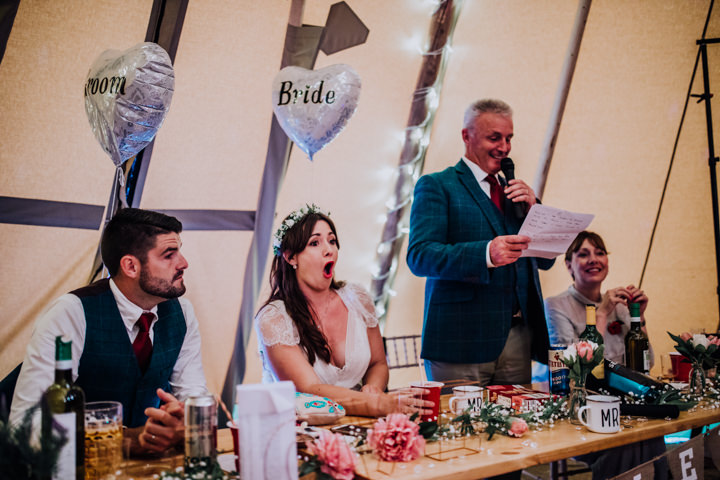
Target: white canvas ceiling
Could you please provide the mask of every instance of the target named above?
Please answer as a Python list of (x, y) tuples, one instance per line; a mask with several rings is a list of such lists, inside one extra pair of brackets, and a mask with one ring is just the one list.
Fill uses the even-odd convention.
[[(680, 119), (710, 1), (596, 0), (591, 8), (543, 200), (544, 204), (597, 215), (590, 228), (604, 236), (611, 253), (611, 272), (606, 286), (639, 282)], [(206, 0), (189, 2), (174, 65), (176, 88), (168, 116), (157, 136), (140, 207), (151, 209), (256, 209), (272, 112), (270, 87), (280, 65), (290, 2), (286, 0), (249, 1)], [(106, 205), (115, 169), (93, 137), (84, 112), (82, 88), (89, 65), (105, 49), (124, 50), (144, 40), (152, 1), (22, 0), (0, 67), (0, 195)], [(371, 32), (366, 43), (317, 60), (316, 68), (338, 63), (350, 64), (360, 75), (363, 85), (358, 109), (345, 130), (310, 162), (302, 151), (294, 147), (278, 201), (278, 219), (305, 202), (314, 202), (333, 213), (342, 246), (336, 277), (369, 286), (415, 83), (423, 60), (419, 48), (427, 35), (434, 2), (418, 0), (349, 0), (349, 4)], [(576, 0), (466, 0), (460, 13), (425, 164), (426, 174), (456, 163), (463, 151), (460, 133), (463, 111), (471, 101), (484, 97), (501, 97), (515, 108), (513, 154), (518, 178), (534, 179), (576, 13)], [(665, 331), (715, 329), (718, 318), (704, 107), (690, 101), (643, 285), (650, 298), (649, 331), (657, 353), (672, 348)], [(0, 377), (20, 362), (36, 316), (51, 299), (87, 281), (100, 231), (0, 224), (2, 252), (0, 316)], [(231, 354), (240, 305), (246, 258), (253, 232), (191, 232), (183, 233), (183, 250), (191, 265), (186, 275), (188, 293), (201, 321), (205, 367), (211, 389), (220, 391)], [(411, 275), (401, 255), (385, 333), (419, 333), (422, 325), (423, 280)], [(545, 296), (560, 293), (571, 282), (561, 260), (541, 277)], [(332, 0), (306, 0), (303, 23), (323, 25)], [(711, 85), (719, 85), (720, 46), (710, 46)], [(247, 382), (261, 379), (252, 338), (248, 353)], [(720, 36), (720, 13), (711, 15), (707, 37)], [(702, 90), (699, 75), (692, 92)]]

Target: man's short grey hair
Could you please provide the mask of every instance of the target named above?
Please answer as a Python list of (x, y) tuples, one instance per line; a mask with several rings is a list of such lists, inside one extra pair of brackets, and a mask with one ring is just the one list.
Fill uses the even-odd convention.
[(463, 127), (468, 128), (472, 126), (476, 117), (484, 113), (492, 113), (512, 117), (513, 112), (510, 106), (502, 100), (494, 99), (481, 99), (471, 104), (465, 111)]

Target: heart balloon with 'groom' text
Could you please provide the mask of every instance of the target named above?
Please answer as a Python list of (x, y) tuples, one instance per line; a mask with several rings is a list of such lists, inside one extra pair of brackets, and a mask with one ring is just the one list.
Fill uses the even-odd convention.
[(169, 56), (165, 50), (155, 43), (145, 42), (137, 45), (123, 52), (111, 50), (107, 50), (100, 55), (91, 66), (87, 76), (85, 87), (85, 108), (92, 131), (105, 152), (109, 154), (114, 164), (119, 167), (126, 160), (134, 156), (152, 140), (165, 119), (174, 92), (174, 71)]
[(274, 112), (281, 126), (288, 136), (312, 159), (314, 154), (334, 139), (344, 128), (356, 110), (361, 87), (360, 77), (351, 66), (338, 64), (313, 71), (294, 66), (283, 68), (274, 79), (272, 96)]

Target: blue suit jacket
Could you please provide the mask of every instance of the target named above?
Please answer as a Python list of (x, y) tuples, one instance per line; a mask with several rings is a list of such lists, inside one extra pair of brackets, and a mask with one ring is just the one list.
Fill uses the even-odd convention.
[(549, 269), (555, 261), (524, 257), (509, 265), (488, 269), (486, 262), (486, 246), (496, 236), (518, 233), (521, 222), (512, 215), (511, 201), (507, 200), (504, 217), (482, 190), (470, 169), (462, 160), (458, 164), (443, 171), (421, 177), (416, 185), (411, 213), (407, 263), (414, 275), (426, 277), (422, 354), (425, 359), (456, 363), (482, 363), (495, 360), (503, 350), (511, 325), (511, 319), (517, 298), (524, 316), (533, 331), (533, 357), (546, 362), (549, 345), (537, 267)]

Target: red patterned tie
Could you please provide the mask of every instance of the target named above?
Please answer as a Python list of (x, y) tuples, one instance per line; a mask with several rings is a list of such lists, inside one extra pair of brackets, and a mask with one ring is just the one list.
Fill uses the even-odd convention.
[(149, 334), (149, 328), (155, 316), (149, 312), (144, 312), (136, 323), (139, 327), (139, 332), (133, 343), (133, 348), (140, 368), (142, 373), (145, 373), (149, 365), (153, 347)]
[(494, 175), (489, 175), (485, 178), (490, 184), (490, 197), (492, 201), (501, 212), (504, 212), (503, 203), (504, 197), (503, 190), (498, 181)]

